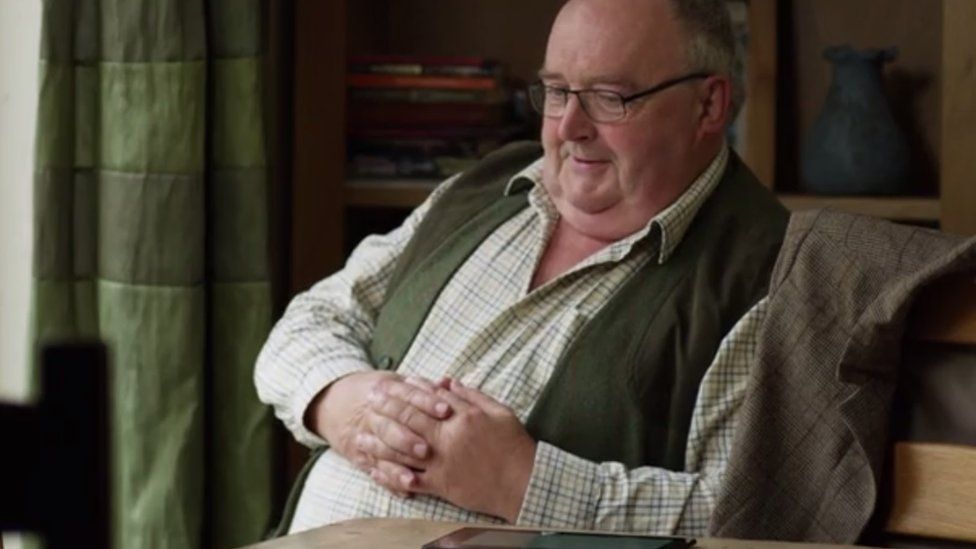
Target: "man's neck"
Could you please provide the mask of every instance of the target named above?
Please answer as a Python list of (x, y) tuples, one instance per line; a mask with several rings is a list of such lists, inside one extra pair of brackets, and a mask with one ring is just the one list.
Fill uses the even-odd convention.
[(567, 272), (587, 258), (598, 252), (613, 243), (612, 241), (594, 238), (580, 232), (560, 218), (548, 241), (544, 252), (536, 268), (530, 287), (530, 291)]

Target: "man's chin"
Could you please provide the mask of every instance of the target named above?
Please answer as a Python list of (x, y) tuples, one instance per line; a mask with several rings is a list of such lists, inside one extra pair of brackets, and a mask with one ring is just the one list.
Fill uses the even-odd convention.
[(561, 214), (565, 216), (569, 215), (581, 220), (601, 220), (608, 221), (608, 216), (614, 215), (614, 209), (620, 202), (612, 197), (600, 196), (596, 196), (592, 194), (567, 193), (562, 196), (561, 204), (557, 204), (557, 209), (559, 209)]
[(570, 207), (565, 211), (560, 212), (563, 219), (579, 233), (593, 239), (604, 241), (608, 243), (616, 241), (627, 236), (634, 231), (622, 223), (622, 214), (611, 206), (597, 211), (585, 211)]
[(621, 200), (613, 183), (603, 180), (594, 181), (573, 181), (562, 187), (563, 198), (570, 207), (586, 215), (599, 215), (610, 209)]

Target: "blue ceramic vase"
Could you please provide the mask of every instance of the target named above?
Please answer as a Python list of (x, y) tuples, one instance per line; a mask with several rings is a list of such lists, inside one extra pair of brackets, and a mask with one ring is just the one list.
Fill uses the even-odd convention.
[(819, 194), (889, 195), (902, 193), (906, 190), (909, 171), (909, 147), (905, 136), (897, 126), (882, 88), (882, 65), (897, 56), (897, 48), (856, 50), (848, 46), (827, 47), (823, 56), (833, 63), (833, 79), (822, 110), (807, 138), (802, 154), (802, 185), (805, 190)]

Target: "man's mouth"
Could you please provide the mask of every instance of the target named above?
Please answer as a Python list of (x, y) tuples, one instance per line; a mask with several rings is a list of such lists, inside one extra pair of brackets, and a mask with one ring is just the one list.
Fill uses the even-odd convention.
[(609, 163), (608, 160), (593, 159), (584, 157), (579, 157), (574, 155), (569, 157), (570, 161), (569, 164), (572, 168), (572, 170), (580, 174), (589, 174), (593, 175), (604, 170)]
[(576, 161), (578, 162), (590, 164), (601, 163), (606, 162), (606, 160), (596, 159), (592, 159), (584, 158), (573, 156), (572, 158)]
[(570, 157), (573, 163), (579, 166), (588, 167), (595, 167), (603, 165), (608, 163), (608, 160), (582, 157), (576, 156), (574, 155)]

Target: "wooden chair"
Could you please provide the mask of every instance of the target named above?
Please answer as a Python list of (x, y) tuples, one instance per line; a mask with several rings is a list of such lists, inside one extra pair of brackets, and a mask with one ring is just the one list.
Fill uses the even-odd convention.
[(0, 531), (26, 531), (41, 534), (48, 549), (75, 547), (109, 548), (108, 413), (106, 359), (105, 349), (100, 342), (54, 346), (44, 349), (41, 360), (41, 397), (36, 406), (0, 405), (0, 432), (9, 443), (0, 454)]
[[(953, 377), (945, 376), (940, 382), (941, 388), (930, 390), (926, 383), (916, 381), (936, 374), (925, 361), (941, 346), (963, 358), (956, 365), (968, 369), (951, 372), (957, 380), (963, 372), (967, 381), (976, 381), (976, 274), (944, 280), (924, 293), (913, 312), (909, 330), (909, 346), (916, 345), (919, 352), (913, 354), (907, 348), (905, 368), (916, 372), (918, 377), (905, 379), (916, 400), (907, 402), (907, 414), (919, 414), (920, 399), (935, 399), (937, 410), (928, 427), (918, 425), (925, 418), (909, 420), (907, 439), (895, 443), (892, 456), (891, 503), (885, 530), (892, 534), (976, 543), (976, 441), (973, 434), (976, 430), (976, 393), (973, 382), (962, 388), (967, 410), (950, 410), (951, 406), (938, 406), (946, 388), (952, 389)], [(954, 429), (952, 414), (968, 425), (965, 429)]]

